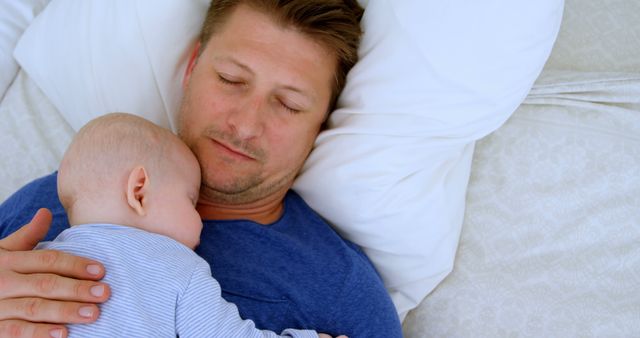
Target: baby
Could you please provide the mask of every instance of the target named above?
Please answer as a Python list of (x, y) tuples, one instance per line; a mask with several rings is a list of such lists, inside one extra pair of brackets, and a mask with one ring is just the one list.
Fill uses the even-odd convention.
[[(241, 320), (236, 305), (226, 302), (221, 296), (221, 288), (210, 272), (208, 263), (192, 251), (198, 244), (203, 224), (195, 207), (198, 198), (200, 183), (200, 169), (196, 158), (184, 143), (171, 132), (135, 115), (114, 113), (92, 120), (79, 131), (63, 157), (58, 174), (58, 193), (72, 227), (64, 231), (53, 241), (40, 243), (37, 249), (55, 249), (94, 259), (103, 263), (107, 271), (104, 281), (111, 286), (111, 297), (101, 308), (101, 315), (94, 324), (69, 325), (69, 337), (103, 336), (119, 337), (278, 337), (274, 332), (257, 330), (252, 320)], [(331, 337), (311, 330), (286, 329), (280, 334), (287, 337)]]

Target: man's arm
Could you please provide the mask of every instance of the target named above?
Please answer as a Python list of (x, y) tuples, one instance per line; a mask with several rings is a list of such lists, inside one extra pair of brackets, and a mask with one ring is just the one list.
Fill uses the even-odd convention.
[(51, 213), (46, 209), (40, 209), (29, 223), (11, 235), (0, 241), (0, 337), (67, 337), (67, 329), (59, 323), (88, 323), (96, 320), (99, 313), (96, 303), (102, 303), (108, 299), (110, 291), (107, 285), (98, 282), (104, 275), (104, 267), (98, 262), (60, 252), (44, 250), (30, 251), (46, 235), (52, 220)]

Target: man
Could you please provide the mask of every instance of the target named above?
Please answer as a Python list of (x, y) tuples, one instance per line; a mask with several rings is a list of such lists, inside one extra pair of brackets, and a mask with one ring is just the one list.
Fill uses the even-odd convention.
[[(346, 73), (355, 62), (360, 32), (358, 22), (362, 12), (355, 2), (338, 0), (312, 1), (225, 0), (213, 2), (185, 75), (185, 93), (178, 121), (179, 135), (195, 153), (202, 168), (202, 184), (197, 208), (204, 224), (198, 253), (210, 263), (213, 275), (221, 284), (224, 297), (237, 305), (243, 318), (253, 319), (259, 327), (280, 332), (285, 327), (309, 328), (335, 335), (344, 333), (350, 337), (401, 337), (400, 325), (394, 308), (378, 276), (365, 255), (352, 244), (343, 240), (289, 188), (312, 147), (314, 140), (344, 83)], [(0, 242), (0, 326), (0, 336), (33, 337), (66, 336), (65, 327), (56, 323), (89, 323), (97, 318), (99, 309), (96, 305), (108, 299), (109, 287), (98, 281), (105, 273), (101, 263), (53, 252), (31, 252), (34, 243), (42, 239), (50, 221), (49, 213), (41, 210), (26, 227)], [(7, 236), (21, 225), (42, 205), (54, 210), (53, 224), (45, 239), (51, 239), (69, 225), (57, 199), (54, 174), (32, 182), (0, 206), (1, 235)]]

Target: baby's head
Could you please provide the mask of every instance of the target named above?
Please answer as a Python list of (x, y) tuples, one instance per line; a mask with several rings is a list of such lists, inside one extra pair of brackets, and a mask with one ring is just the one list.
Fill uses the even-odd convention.
[(196, 158), (184, 143), (171, 132), (135, 115), (120, 113), (113, 113), (94, 119), (81, 128), (68, 148), (61, 162), (58, 175), (58, 194), (72, 225), (91, 223), (106, 223), (132, 226), (171, 237), (192, 248), (198, 244), (202, 225), (201, 220), (195, 208), (200, 188), (200, 169)]

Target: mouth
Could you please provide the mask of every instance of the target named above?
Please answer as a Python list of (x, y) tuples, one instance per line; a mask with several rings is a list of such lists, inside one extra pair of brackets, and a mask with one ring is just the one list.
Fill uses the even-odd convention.
[(219, 149), (223, 154), (229, 157), (241, 160), (255, 160), (255, 158), (245, 152), (225, 143), (212, 138), (210, 138), (215, 147)]

